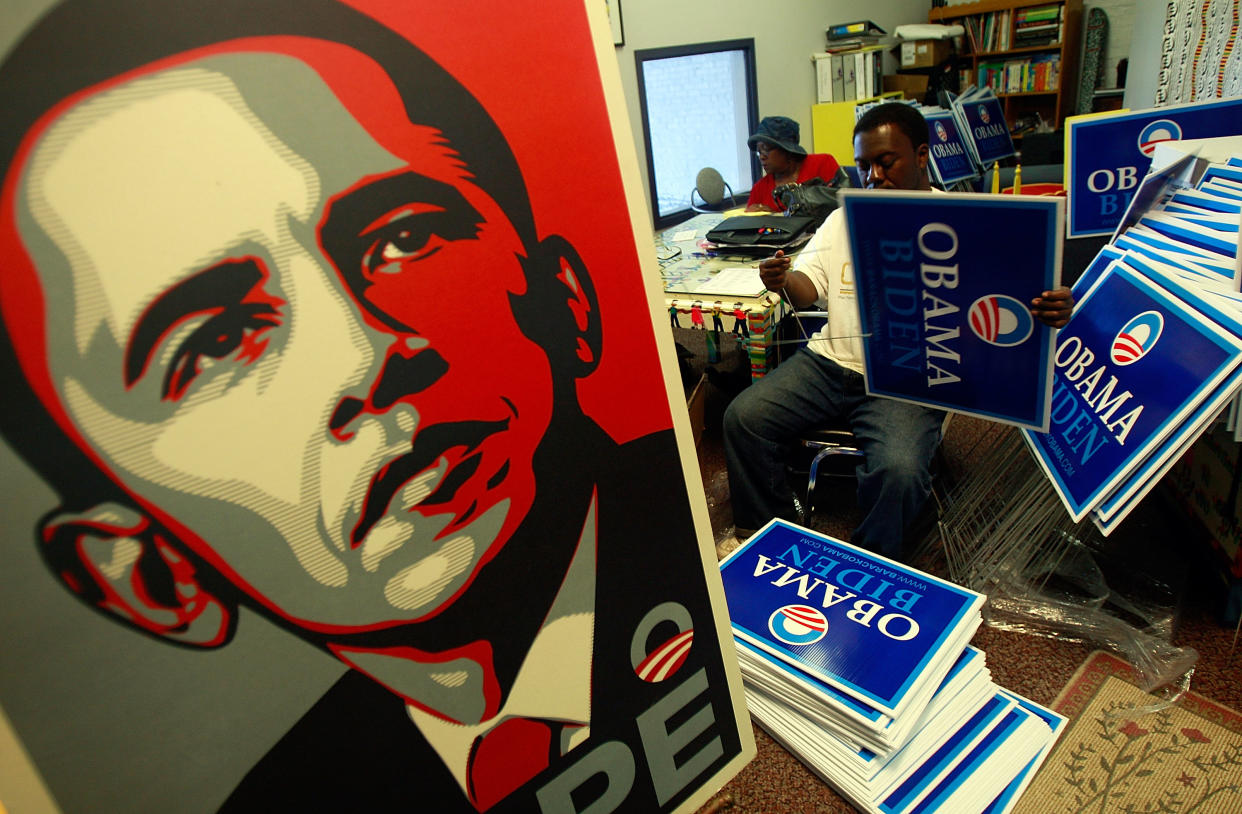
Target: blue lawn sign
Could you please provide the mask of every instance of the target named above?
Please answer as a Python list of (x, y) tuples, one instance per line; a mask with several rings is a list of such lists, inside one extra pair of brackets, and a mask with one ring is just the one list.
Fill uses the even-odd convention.
[(1242, 97), (1110, 115), (1074, 118), (1067, 121), (1068, 200), (1069, 208), (1067, 235), (1072, 238), (1113, 233), (1119, 224), (1132, 196), (1148, 170), (1156, 145), (1162, 142), (1236, 135), (1242, 127)]
[(838, 540), (779, 520), (773, 520), (719, 564), (735, 636), (859, 699), (889, 716), (897, 717), (923, 686), (936, 686), (955, 663), (979, 623), (984, 596)]
[(1051, 393), (1052, 330), (1032, 318), (1027, 305), (1041, 293), (1060, 285), (1063, 203), (1060, 198), (847, 190), (840, 195), (850, 236), (864, 345), (867, 392), (1040, 430), (1048, 428)]
[(953, 114), (948, 111), (934, 113), (925, 113), (929, 134), (929, 150), (933, 168), (939, 181), (946, 187), (963, 180), (974, 177), (977, 172)]
[(980, 814), (1004, 814), (1012, 809), (1017, 800), (1029, 784), (1067, 725), (1067, 718), (1049, 709), (1001, 688), (999, 692), (1012, 700), (1026, 711), (1042, 720), (1052, 732), (1052, 736), (1035, 758), (1030, 761), (998, 797), (983, 810)]
[(1148, 278), (1118, 260), (1077, 303), (1072, 319), (1059, 333), (1054, 361), (1057, 371), (1049, 433), (1024, 432), (1026, 440), (1076, 523), (1120, 486), (1172, 432), (1176, 432), (1202, 401), (1220, 387), (1242, 359), (1242, 341)]
[(964, 134), (973, 141), (976, 155), (981, 166), (986, 167), (1000, 160), (1015, 155), (1016, 149), (1011, 137), (1001, 102), (989, 87), (970, 91), (954, 100), (953, 107), (963, 125)]
[(1077, 302), (1081, 302), (1086, 294), (1107, 271), (1112, 265), (1114, 261), (1121, 259), (1125, 256), (1124, 250), (1112, 245), (1104, 245), (1096, 256), (1071, 287), (1071, 291)]
[(1237, 257), (1239, 241), (1239, 226), (1235, 219), (1230, 218), (1224, 223), (1219, 224), (1222, 228), (1212, 228), (1166, 212), (1152, 212), (1140, 217), (1138, 224), (1149, 228), (1171, 239), (1183, 242), (1193, 247), (1209, 251), (1230, 259)]
[[(1236, 391), (1242, 376), (1242, 365), (1238, 365), (1213, 392), (1205, 395), (1191, 413), (1149, 454), (1131, 471), (1130, 475), (1099, 504), (1093, 512), (1096, 525), (1107, 534), (1118, 525), (1217, 416)], [(1236, 337), (1242, 337), (1242, 305), (1236, 292), (1211, 292), (1200, 287), (1201, 283), (1166, 264), (1134, 252), (1125, 252), (1124, 264), (1162, 286)]]

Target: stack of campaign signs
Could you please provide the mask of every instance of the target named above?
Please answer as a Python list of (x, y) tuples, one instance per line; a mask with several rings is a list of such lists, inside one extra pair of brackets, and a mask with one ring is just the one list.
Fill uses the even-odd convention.
[[(1006, 126), (1000, 102), (989, 87), (980, 91), (970, 90), (962, 97), (953, 101), (951, 110), (936, 106), (923, 106), (912, 100), (905, 103), (919, 110), (927, 124), (930, 167), (934, 180), (947, 189), (960, 182), (979, 177), (984, 167), (1007, 155), (1014, 154), (1013, 144)], [(883, 101), (861, 105), (856, 108), (856, 115), (860, 116), (871, 107), (892, 101)], [(962, 99), (975, 102), (972, 106), (964, 107), (958, 102)], [(981, 156), (989, 158), (986, 164)]]
[[(978, 177), (984, 170), (1002, 159), (1015, 155), (1017, 151), (1007, 125), (1002, 104), (991, 87), (971, 87), (959, 96), (951, 96), (950, 108), (920, 105), (914, 101), (906, 102), (919, 110), (927, 122), (930, 168), (935, 180), (947, 189), (959, 182)], [(890, 101), (884, 101), (857, 106), (855, 115), (860, 116), (870, 107)]]
[(988, 167), (1000, 160), (1016, 154), (1016, 148), (1012, 139), (1001, 102), (991, 87), (970, 86), (952, 101), (952, 110), (961, 132), (967, 136), (965, 142), (973, 160), (979, 167)]
[(952, 98), (950, 109), (918, 106), (928, 125), (930, 167), (936, 181), (947, 189), (960, 182), (980, 176), (983, 170), (1017, 153), (1005, 118), (1002, 103), (990, 86), (976, 87), (971, 86), (962, 95)]
[(913, 812), (1008, 812), (1064, 728), (1065, 718), (993, 685), (982, 652), (968, 644), (980, 622), (982, 595), (821, 534), (775, 519), (722, 561), (721, 570), (750, 712), (770, 734), (861, 810), (881, 814)]
[(961, 181), (974, 178), (980, 174), (980, 168), (977, 162), (977, 149), (955, 113), (938, 107), (920, 107), (921, 111), (927, 123), (929, 132), (928, 140), (930, 165), (936, 179), (943, 187), (948, 188)]
[[(1205, 430), (1230, 408), (1242, 381), (1242, 260), (1237, 249), (1242, 208), (1242, 159), (1208, 165), (1187, 157), (1147, 176), (1113, 237), (1073, 287), (1077, 303), (1072, 318), (1056, 337), (1050, 431), (1025, 433), (1028, 444), (1076, 523), (1088, 515), (1105, 535), (1114, 529)], [(1236, 407), (1228, 415), (1236, 423)]]

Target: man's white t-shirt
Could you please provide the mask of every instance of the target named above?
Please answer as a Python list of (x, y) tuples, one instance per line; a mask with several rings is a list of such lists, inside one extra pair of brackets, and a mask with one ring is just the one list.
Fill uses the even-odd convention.
[(793, 268), (807, 275), (815, 287), (817, 294), (816, 304), (826, 309), (828, 322), (809, 339), (808, 348), (844, 367), (859, 373), (863, 373), (863, 348), (848, 234), (843, 210), (839, 208), (833, 211), (795, 258)]
[(817, 296), (816, 304), (826, 309), (827, 324), (809, 338), (808, 348), (846, 368), (861, 374), (864, 370), (862, 333), (853, 272), (849, 238), (843, 209), (839, 208), (833, 211), (795, 258), (793, 268), (807, 275), (816, 288)]

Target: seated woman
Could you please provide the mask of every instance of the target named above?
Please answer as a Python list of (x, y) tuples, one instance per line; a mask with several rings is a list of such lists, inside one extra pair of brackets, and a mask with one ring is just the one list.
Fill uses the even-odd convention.
[(830, 154), (808, 154), (799, 144), (800, 127), (796, 121), (781, 115), (762, 118), (755, 133), (747, 139), (748, 146), (756, 151), (765, 173), (752, 187), (747, 204), (747, 211), (784, 211), (784, 205), (773, 196), (776, 186), (795, 182), (802, 183), (816, 176), (830, 183), (841, 168)]

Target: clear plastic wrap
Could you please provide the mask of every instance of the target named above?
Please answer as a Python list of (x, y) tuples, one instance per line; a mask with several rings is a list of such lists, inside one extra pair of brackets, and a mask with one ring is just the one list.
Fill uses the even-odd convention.
[(984, 621), (995, 627), (1048, 637), (1089, 643), (1116, 653), (1136, 668), (1143, 689), (1163, 696), (1167, 705), (1185, 691), (1198, 656), (1194, 648), (1174, 646), (1171, 641), (1178, 602), (1178, 584), (1169, 581), (1184, 572), (1181, 563), (1170, 561), (1169, 547), (1134, 545), (1135, 535), (1147, 532), (1140, 524), (1130, 533), (1103, 537), (1089, 520), (1074, 524), (1044, 474), (1039, 470), (1018, 431), (992, 424), (967, 455), (971, 467), (943, 494), (938, 494), (941, 519), (924, 544), (924, 550), (945, 557), (949, 579), (989, 596)]

